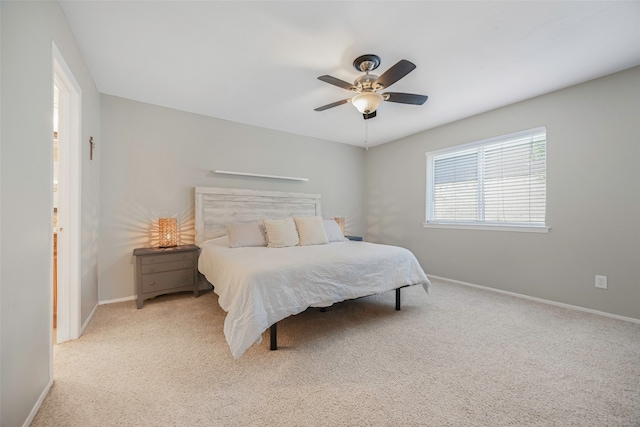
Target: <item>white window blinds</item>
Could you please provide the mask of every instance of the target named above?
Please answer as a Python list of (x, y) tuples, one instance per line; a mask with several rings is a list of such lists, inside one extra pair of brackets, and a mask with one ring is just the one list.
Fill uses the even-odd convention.
[(525, 131), (464, 145), (427, 153), (427, 223), (472, 224), (539, 227), (545, 225), (546, 189), (546, 128), (541, 127)]

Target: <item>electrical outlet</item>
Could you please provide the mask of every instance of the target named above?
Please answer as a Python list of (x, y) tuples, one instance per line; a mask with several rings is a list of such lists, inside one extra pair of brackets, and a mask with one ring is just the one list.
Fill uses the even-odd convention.
[(596, 275), (595, 278), (595, 286), (596, 288), (607, 289), (607, 276)]

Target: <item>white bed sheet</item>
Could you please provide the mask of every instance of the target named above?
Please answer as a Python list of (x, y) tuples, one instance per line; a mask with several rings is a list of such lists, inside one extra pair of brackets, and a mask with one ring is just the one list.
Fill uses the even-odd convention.
[(289, 316), (297, 314), (310, 307), (322, 307), (346, 300), (381, 293), (407, 285), (422, 284), (428, 294), (429, 280), (413, 254), (408, 250), (400, 247), (354, 241), (338, 242), (320, 245), (279, 248), (253, 247), (229, 248), (227, 236), (203, 242), (198, 262), (199, 271), (214, 285), (214, 290), (219, 296), (219, 304), (227, 313), (224, 326), (225, 336), (234, 358), (239, 358), (252, 344), (261, 342), (261, 334), (273, 324)]

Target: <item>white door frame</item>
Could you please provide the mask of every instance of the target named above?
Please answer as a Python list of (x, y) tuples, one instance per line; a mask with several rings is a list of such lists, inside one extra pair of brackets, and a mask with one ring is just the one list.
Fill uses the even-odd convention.
[[(59, 180), (58, 191), (59, 195), (57, 253), (58, 264), (57, 299), (57, 343), (79, 338), (80, 334), (81, 319), (81, 187), (82, 91), (57, 46), (52, 41), (53, 83), (58, 89), (58, 138)], [(51, 311), (50, 320), (54, 316)]]

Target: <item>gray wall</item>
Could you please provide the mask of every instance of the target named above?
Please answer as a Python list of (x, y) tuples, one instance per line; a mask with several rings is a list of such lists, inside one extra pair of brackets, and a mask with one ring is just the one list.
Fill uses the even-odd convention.
[[(367, 238), (372, 241), (404, 245), (415, 253), (427, 273), (435, 275), (624, 316), (640, 319), (640, 166), (640, 66), (622, 72), (447, 125), (371, 149), (366, 153), (366, 190)], [(535, 127), (541, 125), (547, 126), (547, 221), (552, 230), (547, 234), (422, 228), (425, 217), (425, 152), (441, 148)], [(593, 282), (595, 274), (608, 276), (608, 290), (596, 289)], [(438, 99), (429, 99), (432, 108), (437, 108)]]
[[(182, 243), (194, 243), (193, 189), (195, 185), (317, 193), (321, 193), (323, 216), (345, 216), (347, 233), (363, 235), (364, 229), (364, 149), (357, 147), (255, 127), (151, 105), (106, 95), (101, 95), (102, 156), (103, 166), (101, 173), (99, 268), (99, 300), (103, 301), (129, 297), (135, 295), (133, 248), (154, 245), (154, 222), (160, 217), (175, 217), (179, 219)], [(214, 169), (310, 178), (307, 183), (259, 178), (233, 177), (213, 174)]]
[[(58, 47), (82, 89), (83, 142), (88, 141), (89, 135), (100, 141), (99, 95), (67, 24), (58, 2), (5, 2), (1, 2), (1, 144), (0, 191), (2, 196), (0, 231), (2, 235), (2, 251), (0, 261), (0, 326), (1, 426), (22, 426), (51, 379), (52, 232), (53, 195), (52, 190), (53, 157), (52, 134), (53, 89), (52, 84), (52, 39)], [(89, 165), (87, 142), (82, 148), (82, 261), (81, 265), (82, 319), (83, 323), (97, 302), (97, 236), (99, 177), (99, 157)]]

